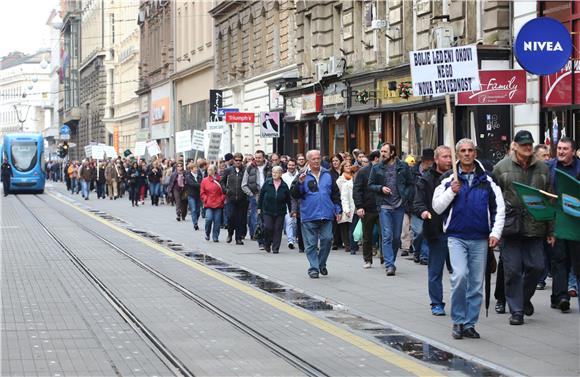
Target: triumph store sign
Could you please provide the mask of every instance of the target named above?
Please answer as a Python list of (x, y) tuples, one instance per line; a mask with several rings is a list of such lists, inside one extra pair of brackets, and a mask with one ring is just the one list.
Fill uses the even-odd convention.
[(489, 71), (479, 71), (481, 89), (476, 91), (465, 92), (457, 94), (456, 105), (503, 105), (526, 104), (527, 84), (526, 72), (523, 70), (491, 70)]

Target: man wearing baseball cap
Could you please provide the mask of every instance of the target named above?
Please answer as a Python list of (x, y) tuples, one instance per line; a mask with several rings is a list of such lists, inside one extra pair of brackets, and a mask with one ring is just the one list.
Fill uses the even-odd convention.
[(503, 242), (501, 253), (505, 278), (505, 295), (511, 314), (509, 321), (510, 325), (522, 325), (524, 321), (524, 314), (529, 317), (535, 312), (531, 300), (536, 288), (536, 284), (544, 269), (543, 242), (546, 237), (549, 244), (554, 245), (551, 223), (535, 221), (521, 202), (514, 188), (513, 182), (518, 182), (542, 190), (549, 191), (550, 187), (549, 170), (546, 164), (536, 158), (533, 152), (534, 139), (529, 131), (522, 130), (517, 132), (514, 138), (514, 153), (497, 163), (494, 167), (492, 176), (502, 190), (505, 202), (505, 223), (502, 236)]

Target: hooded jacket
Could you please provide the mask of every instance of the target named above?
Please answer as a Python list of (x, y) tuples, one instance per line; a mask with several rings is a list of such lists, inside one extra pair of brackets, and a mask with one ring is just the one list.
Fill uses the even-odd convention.
[[(459, 173), (459, 179), (461, 183), (461, 187), (458, 193), (454, 193), (451, 188), (451, 183), (453, 179), (453, 172), (449, 171), (441, 177), (441, 183), (436, 187), (433, 197), (432, 206), (435, 212), (443, 215), (443, 230), (448, 236), (468, 240), (480, 240), (487, 239), (491, 236), (499, 240), (502, 234), (505, 216), (505, 207), (502, 193), (499, 187), (486, 172), (480, 162), (475, 159), (475, 168), (473, 180), (471, 185), (463, 175)], [(457, 161), (458, 169), (461, 163)]]

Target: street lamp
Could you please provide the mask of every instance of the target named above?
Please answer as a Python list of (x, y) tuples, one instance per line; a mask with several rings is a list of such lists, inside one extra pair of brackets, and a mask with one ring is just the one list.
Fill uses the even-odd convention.
[(20, 110), (19, 112), (18, 106), (19, 105), (15, 104), (13, 106), (15, 110), (18, 122), (20, 123), (20, 132), (24, 132), (24, 124), (26, 121), (28, 117), (29, 112), (31, 105), (23, 105), (26, 106), (26, 112), (23, 117)]

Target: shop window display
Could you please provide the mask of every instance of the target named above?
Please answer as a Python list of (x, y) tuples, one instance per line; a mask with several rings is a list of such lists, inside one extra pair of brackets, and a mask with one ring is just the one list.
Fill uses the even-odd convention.
[(437, 139), (438, 135), (437, 126), (437, 110), (426, 110), (426, 111), (403, 113), (401, 115), (401, 151), (405, 154), (410, 154), (414, 156), (420, 156), (423, 149), (428, 148), (436, 149), (437, 145)]

